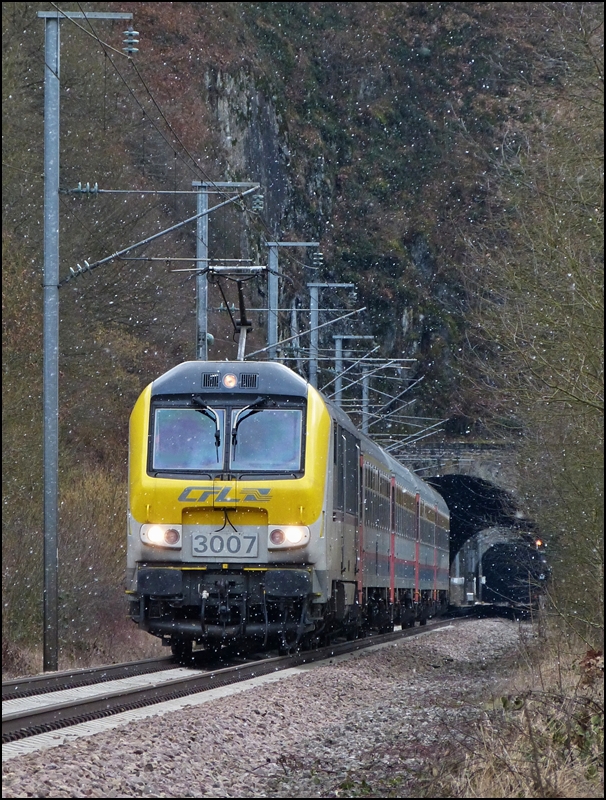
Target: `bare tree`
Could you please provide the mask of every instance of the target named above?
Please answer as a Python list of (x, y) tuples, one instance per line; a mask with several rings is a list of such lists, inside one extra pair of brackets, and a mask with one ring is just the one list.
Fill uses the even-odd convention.
[(521, 117), (504, 128), (498, 161), (491, 162), (499, 177), (493, 229), (483, 241), (468, 242), (474, 255), (469, 287), (475, 292), (476, 325), (470, 338), (484, 373), (483, 390), (498, 394), (501, 419), (523, 431), (520, 466), (528, 502), (551, 543), (555, 593), (552, 602), (565, 621), (592, 643), (603, 637), (603, 373), (604, 342), (603, 245), (603, 5), (592, 3), (541, 4), (548, 25), (534, 81), (519, 83), (520, 102), (533, 110), (530, 124)]

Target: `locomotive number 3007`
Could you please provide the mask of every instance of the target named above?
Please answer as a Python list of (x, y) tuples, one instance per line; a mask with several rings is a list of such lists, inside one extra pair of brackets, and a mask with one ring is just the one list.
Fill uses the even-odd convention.
[(224, 558), (229, 556), (250, 557), (256, 558), (258, 554), (258, 537), (252, 534), (240, 535), (224, 535), (217, 533), (208, 534), (196, 533), (192, 537), (192, 555), (196, 557), (208, 558), (219, 557)]

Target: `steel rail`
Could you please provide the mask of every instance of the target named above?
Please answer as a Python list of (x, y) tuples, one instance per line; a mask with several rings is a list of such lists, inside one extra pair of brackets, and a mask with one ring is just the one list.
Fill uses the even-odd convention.
[(90, 685), (132, 676), (141, 675), (167, 669), (174, 663), (172, 656), (165, 656), (160, 658), (153, 658), (130, 662), (87, 668), (48, 673), (8, 680), (2, 682), (2, 701), (44, 694), (50, 692)]

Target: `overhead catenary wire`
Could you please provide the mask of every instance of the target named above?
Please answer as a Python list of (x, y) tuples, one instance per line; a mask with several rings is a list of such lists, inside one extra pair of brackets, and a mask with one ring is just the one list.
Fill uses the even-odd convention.
[(432, 425), (428, 426), (420, 433), (424, 435), (417, 434), (413, 434), (406, 437), (399, 442), (391, 447), (384, 448), (386, 452), (390, 452), (394, 449), (405, 444), (410, 444), (425, 438), (432, 433), (434, 429), (444, 424), (448, 420), (442, 419)]
[[(367, 414), (369, 417), (373, 418), (377, 421), (385, 422), (389, 417), (389, 416), (378, 415), (375, 410), (374, 412), (372, 409), (368, 409)], [(348, 408), (357, 412), (360, 407), (358, 402), (355, 406), (343, 404), (341, 406), (344, 410)], [(399, 418), (394, 417), (390, 422), (395, 422), (399, 421)], [(409, 401), (411, 402), (401, 407), (403, 408), (407, 405), (414, 401)]]
[[(78, 266), (78, 271), (72, 270), (72, 274), (63, 279), (59, 284), (61, 286), (83, 273), (89, 272), (110, 261), (119, 258), (137, 247), (147, 244), (166, 234), (171, 232), (197, 219), (201, 215), (197, 214), (149, 237), (112, 254), (107, 257), (90, 264), (85, 261), (85, 267)], [(207, 214), (216, 209), (231, 202), (231, 198), (202, 213)], [(255, 190), (251, 189), (241, 194), (243, 196)]]
[[(327, 387), (333, 383), (340, 377), (344, 376), (345, 374), (365, 360), (368, 357), (364, 355), (347, 368), (334, 378), (322, 387), (322, 391), (325, 392)], [(376, 345), (368, 354), (369, 356), (374, 352), (380, 348), (380, 345)]]
[(266, 351), (274, 347), (278, 347), (285, 343), (293, 340), (314, 330), (317, 330), (361, 312), (366, 310), (366, 306), (359, 309), (356, 309), (334, 320), (330, 320), (317, 326), (313, 329), (308, 329), (286, 339), (279, 341), (275, 344), (262, 348), (247, 355), (246, 358), (249, 358), (253, 356)]
[[(388, 363), (384, 365), (380, 365), (374, 369), (367, 372), (363, 374), (361, 378), (348, 384), (345, 388), (349, 388), (360, 383), (364, 380), (370, 377), (375, 374), (382, 369), (386, 368), (392, 364), (392, 362), (388, 362)], [(327, 396), (332, 399), (337, 393), (333, 393)]]

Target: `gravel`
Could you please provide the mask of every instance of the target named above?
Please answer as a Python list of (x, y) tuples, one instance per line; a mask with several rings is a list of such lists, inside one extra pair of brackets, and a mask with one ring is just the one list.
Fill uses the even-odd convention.
[(13, 758), (3, 764), (3, 797), (109, 797), (113, 798), (248, 797), (320, 797), (383, 796), (387, 786), (398, 786), (398, 796), (408, 796), (420, 772), (439, 760), (448, 741), (468, 736), (470, 720), (478, 719), (487, 700), (497, 694), (520, 640), (519, 624), (501, 619), (475, 620), (409, 639), (340, 662), (322, 666), (195, 707), (136, 722), (65, 745)]

